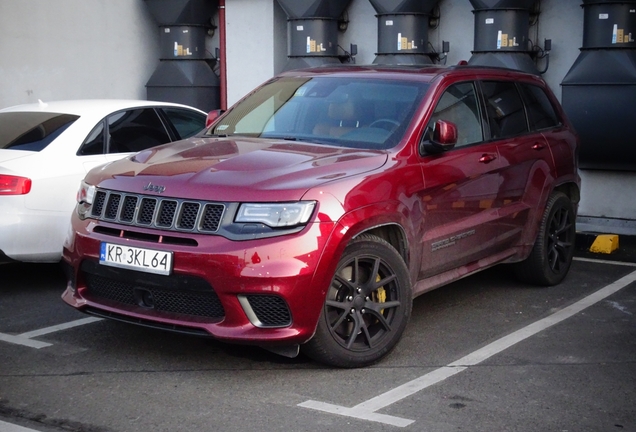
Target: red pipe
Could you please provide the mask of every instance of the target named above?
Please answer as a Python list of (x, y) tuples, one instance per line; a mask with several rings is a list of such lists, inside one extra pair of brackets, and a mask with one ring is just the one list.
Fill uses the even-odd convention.
[(226, 23), (225, 4), (225, 0), (219, 0), (219, 18), (220, 58), (220, 109), (223, 110), (227, 110), (227, 80), (226, 57)]

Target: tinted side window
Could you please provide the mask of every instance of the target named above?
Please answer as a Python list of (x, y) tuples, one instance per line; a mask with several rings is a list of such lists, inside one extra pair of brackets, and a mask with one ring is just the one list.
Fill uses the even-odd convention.
[(528, 84), (521, 84), (520, 88), (526, 107), (531, 130), (539, 130), (557, 126), (560, 121), (548, 97), (545, 93), (543, 89), (537, 86)]
[(104, 153), (104, 123), (102, 119), (93, 129), (87, 137), (79, 150), (77, 154), (80, 155), (96, 155)]
[(457, 127), (458, 131), (458, 141), (456, 145), (460, 146), (482, 141), (483, 135), (482, 124), (480, 118), (475, 88), (473, 83), (468, 82), (453, 85), (448, 88), (441, 97), (429, 122), (427, 130), (431, 131), (435, 122), (441, 119), (454, 123)]
[(511, 137), (524, 133), (528, 131), (527, 121), (522, 101), (514, 82), (497, 82), (487, 81), (482, 83), (482, 86), (487, 107), (487, 111), (491, 132), (492, 139)]
[(8, 112), (0, 114), (0, 149), (24, 150), (29, 151), (40, 151), (46, 147), (80, 117), (75, 115), (52, 113), (30, 112)]
[(162, 123), (154, 109), (149, 108), (124, 111), (107, 116), (109, 138), (108, 153), (136, 152), (171, 141)]
[(180, 139), (184, 139), (192, 136), (203, 130), (205, 127), (206, 116), (196, 112), (175, 108), (161, 108), (178, 133)]

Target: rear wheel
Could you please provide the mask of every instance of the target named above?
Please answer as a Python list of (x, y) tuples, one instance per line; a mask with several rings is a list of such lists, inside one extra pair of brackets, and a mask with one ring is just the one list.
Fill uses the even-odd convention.
[(575, 224), (575, 211), (571, 200), (564, 194), (560, 192), (555, 192), (549, 198), (542, 219), (538, 234), (530, 256), (524, 261), (515, 265), (515, 272), (519, 280), (545, 286), (556, 285), (564, 279), (569, 270), (573, 257), (576, 231)]
[(316, 360), (337, 367), (361, 367), (374, 363), (387, 354), (396, 345), (404, 330), (411, 312), (412, 296), (408, 270), (401, 256), (389, 243), (375, 236), (369, 235), (362, 235), (351, 242), (346, 248), (330, 285), (314, 337), (302, 347), (304, 353)]

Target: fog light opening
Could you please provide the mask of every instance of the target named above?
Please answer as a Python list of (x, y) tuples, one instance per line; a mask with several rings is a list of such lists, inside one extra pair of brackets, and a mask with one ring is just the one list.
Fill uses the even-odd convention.
[(155, 307), (155, 303), (154, 298), (152, 292), (146, 289), (142, 288), (135, 288), (134, 291), (135, 300), (140, 307), (149, 308), (151, 309)]

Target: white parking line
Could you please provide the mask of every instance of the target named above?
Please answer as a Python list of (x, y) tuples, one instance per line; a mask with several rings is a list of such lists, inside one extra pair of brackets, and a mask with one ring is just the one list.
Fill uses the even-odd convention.
[(589, 262), (595, 263), (610, 264), (623, 266), (636, 267), (636, 263), (619, 261), (614, 261), (597, 259), (578, 257), (574, 257), (576, 258), (572, 258), (576, 261)]
[(101, 319), (103, 318), (89, 317), (74, 321), (33, 331), (20, 334), (18, 337), (28, 338), (32, 338), (43, 335), (67, 329), (91, 323), (103, 320)]
[(0, 432), (38, 432), (38, 431), (9, 423), (0, 420)]
[(52, 345), (53, 344), (31, 340), (27, 338), (0, 333), (0, 341), (2, 341), (25, 346), (37, 349), (44, 348)]
[(351, 408), (344, 407), (323, 402), (309, 400), (298, 405), (300, 406), (333, 414), (340, 415), (402, 427), (412, 424), (414, 420), (376, 413), (377, 411), (416, 393), (428, 387), (480, 363), (514, 345), (546, 329), (565, 320), (606, 298), (636, 281), (636, 270), (626, 276), (612, 283), (577, 302), (549, 316), (527, 326), (477, 350), (458, 360), (404, 384), (394, 389), (359, 404)]
[(53, 345), (49, 343), (32, 340), (32, 338), (43, 335), (91, 323), (102, 320), (102, 318), (89, 317), (65, 323), (33, 331), (20, 334), (16, 336), (2, 333), (0, 333), (0, 341), (26, 346), (37, 349), (48, 347)]

